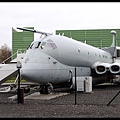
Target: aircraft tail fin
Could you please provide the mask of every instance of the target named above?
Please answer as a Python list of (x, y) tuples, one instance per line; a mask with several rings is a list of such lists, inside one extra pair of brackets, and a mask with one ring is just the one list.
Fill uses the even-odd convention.
[(116, 47), (116, 40), (115, 39), (116, 35), (116, 31), (112, 30), (111, 33), (113, 36), (112, 43), (110, 47)]
[(104, 50), (110, 53), (111, 53), (111, 54), (113, 57), (114, 58), (118, 57), (117, 56), (116, 43), (115, 36), (116, 38), (116, 32), (117, 31), (113, 30), (111, 32), (112, 36), (113, 34), (112, 43), (110, 47), (101, 48)]

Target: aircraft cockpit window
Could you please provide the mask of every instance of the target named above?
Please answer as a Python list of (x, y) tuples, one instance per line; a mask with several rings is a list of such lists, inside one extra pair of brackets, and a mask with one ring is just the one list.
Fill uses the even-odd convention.
[(30, 49), (34, 49), (35, 47), (35, 49), (39, 47), (41, 42), (33, 42), (35, 43), (31, 44)]
[(47, 42), (42, 42), (41, 45), (41, 49), (43, 49), (45, 47), (49, 48), (56, 49), (57, 47), (55, 43), (51, 42), (45, 43)]
[(58, 48), (57, 47), (56, 44), (52, 42), (53, 43), (48, 43), (48, 45), (54, 49)]
[(41, 42), (38, 42), (37, 46), (34, 48), (38, 48), (39, 47)]
[(32, 47), (34, 43), (32, 44), (31, 44), (29, 48), (32, 49)]
[(46, 44), (46, 42), (42, 42), (42, 44), (40, 45), (45, 46)]
[(41, 47), (42, 50), (46, 45), (46, 42), (42, 42)]

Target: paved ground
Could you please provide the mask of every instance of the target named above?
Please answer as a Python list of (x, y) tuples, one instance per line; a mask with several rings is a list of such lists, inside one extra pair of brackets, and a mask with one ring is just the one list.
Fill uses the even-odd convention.
[[(88, 93), (78, 92), (77, 93), (75, 98), (75, 92), (74, 92), (70, 94), (57, 97), (50, 99), (28, 99), (24, 99), (24, 103), (23, 104), (19, 103), (18, 105), (17, 101), (13, 101), (8, 97), (10, 97), (16, 94), (10, 93), (0, 93), (0, 118), (120, 118), (120, 94), (118, 94), (114, 100), (108, 105), (108, 104), (117, 93), (119, 93), (120, 87), (120, 86), (102, 85), (104, 86), (100, 86), (94, 87), (92, 93)], [(68, 91), (63, 91), (63, 93), (68, 93)]]

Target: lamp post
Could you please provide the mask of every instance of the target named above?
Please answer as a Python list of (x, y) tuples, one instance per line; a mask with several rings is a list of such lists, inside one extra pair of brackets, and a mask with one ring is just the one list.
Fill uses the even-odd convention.
[(77, 98), (76, 100), (77, 94), (77, 88), (76, 75), (76, 66), (75, 69), (75, 106), (77, 103)]

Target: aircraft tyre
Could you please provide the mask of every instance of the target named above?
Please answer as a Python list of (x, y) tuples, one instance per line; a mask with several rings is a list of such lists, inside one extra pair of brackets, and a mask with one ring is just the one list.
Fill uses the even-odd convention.
[(41, 95), (42, 94), (49, 94), (53, 91), (53, 87), (52, 84), (48, 83), (50, 84), (43, 85), (41, 86), (39, 91)]
[(49, 84), (45, 86), (45, 88), (46, 94), (50, 94), (52, 91), (53, 90), (51, 84)]
[(44, 92), (44, 86), (40, 86), (39, 92), (41, 93), (39, 94), (43, 94)]
[(30, 91), (30, 87), (24, 87), (24, 93), (29, 93)]

